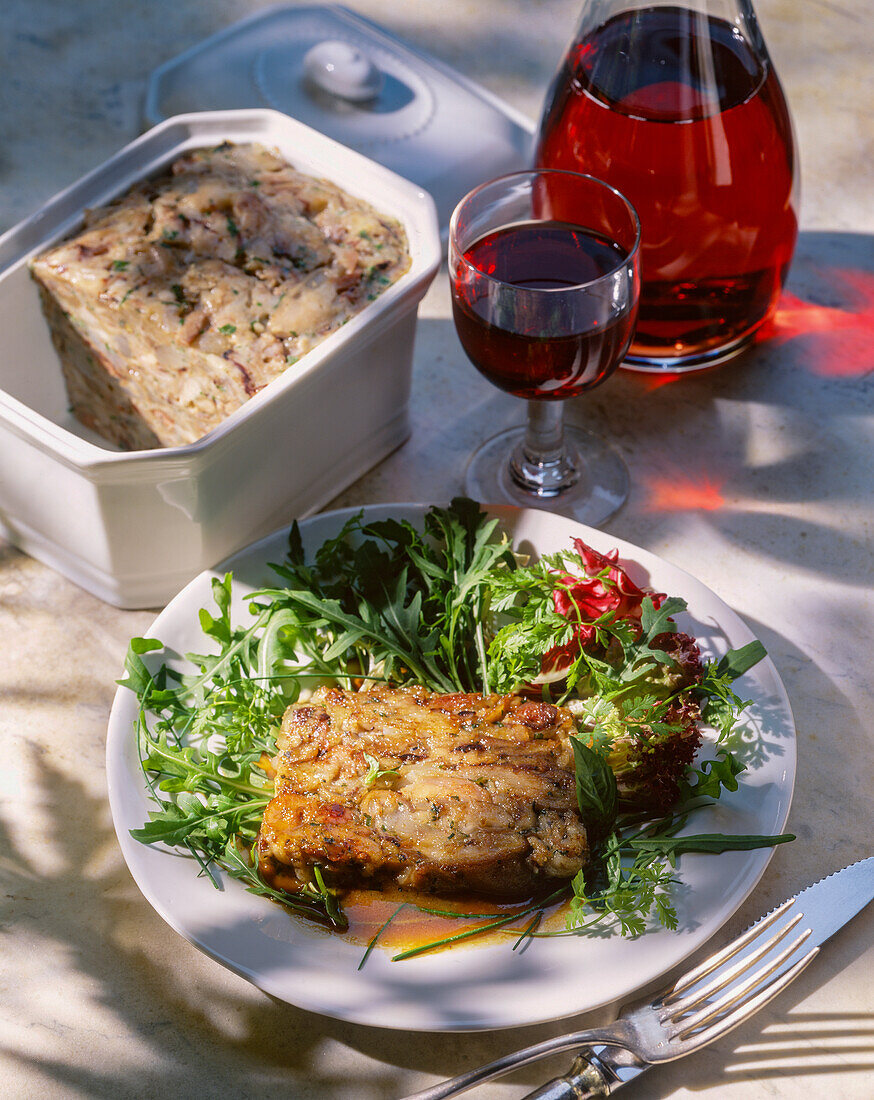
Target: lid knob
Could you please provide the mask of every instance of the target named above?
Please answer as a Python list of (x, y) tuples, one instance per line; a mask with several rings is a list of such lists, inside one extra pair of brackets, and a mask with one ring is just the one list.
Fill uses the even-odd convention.
[(305, 77), (319, 89), (334, 96), (354, 102), (361, 102), (375, 98), (383, 87), (383, 75), (374, 63), (363, 51), (349, 43), (339, 40), (326, 40), (316, 44), (304, 55), (303, 66)]

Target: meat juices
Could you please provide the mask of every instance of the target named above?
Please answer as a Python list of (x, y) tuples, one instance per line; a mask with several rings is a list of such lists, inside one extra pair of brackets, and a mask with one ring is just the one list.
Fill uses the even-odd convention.
[(505, 899), (523, 898), (574, 876), (588, 859), (586, 833), (577, 809), (573, 755), (569, 738), (576, 728), (568, 710), (514, 696), (465, 694), (437, 695), (422, 689), (378, 688), (356, 694), (336, 688), (320, 688), (309, 702), (288, 708), (277, 743), (275, 796), (266, 809), (258, 842), (259, 868), (266, 881), (290, 890), (311, 879), (313, 865), (321, 865), (331, 883), (345, 887), (394, 885), (437, 894), (477, 893)]

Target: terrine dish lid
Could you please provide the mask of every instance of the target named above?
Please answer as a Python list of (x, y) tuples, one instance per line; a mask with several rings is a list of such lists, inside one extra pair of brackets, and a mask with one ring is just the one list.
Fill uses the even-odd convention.
[[(529, 166), (535, 124), (504, 101), (434, 57), (406, 43), (382, 27), (339, 5), (310, 5), (299, 7), (282, 6), (257, 13), (215, 34), (155, 69), (148, 84), (143, 115), (150, 126), (171, 115), (185, 111), (247, 107), (272, 107), (292, 116), (423, 186), (434, 197), (444, 238), (452, 210), (465, 193), (486, 179)], [(325, 67), (336, 72), (345, 68), (353, 88), (360, 75), (363, 99), (353, 90), (330, 94), (339, 81), (317, 82)]]

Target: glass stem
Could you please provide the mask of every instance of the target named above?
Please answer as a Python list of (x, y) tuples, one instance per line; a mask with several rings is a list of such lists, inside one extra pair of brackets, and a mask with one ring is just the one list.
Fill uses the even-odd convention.
[(563, 432), (563, 401), (529, 400), (528, 405), (528, 417), (524, 440), (517, 446), (510, 458), (510, 471), (514, 481), (527, 491), (541, 497), (555, 497), (575, 484), (580, 478), (580, 457), (566, 447)]

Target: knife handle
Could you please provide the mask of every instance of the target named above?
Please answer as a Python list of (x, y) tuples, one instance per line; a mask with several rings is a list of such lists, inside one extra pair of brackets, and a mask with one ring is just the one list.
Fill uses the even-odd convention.
[(566, 1076), (555, 1078), (539, 1088), (523, 1097), (522, 1100), (593, 1100), (597, 1098), (608, 1097), (611, 1093), (611, 1085), (606, 1074), (602, 1072), (597, 1057), (590, 1052), (586, 1055), (578, 1055)]

